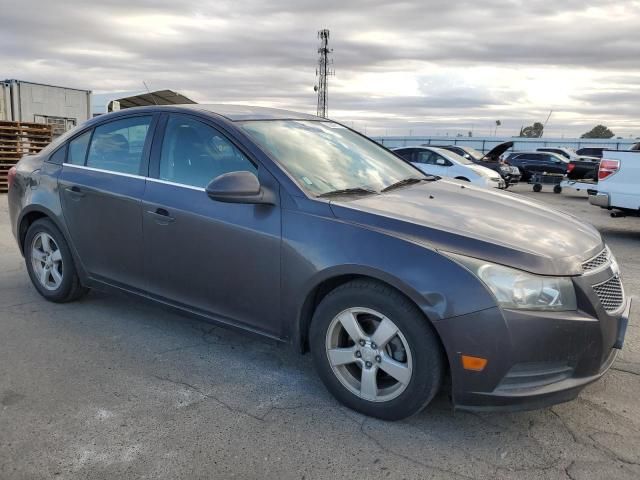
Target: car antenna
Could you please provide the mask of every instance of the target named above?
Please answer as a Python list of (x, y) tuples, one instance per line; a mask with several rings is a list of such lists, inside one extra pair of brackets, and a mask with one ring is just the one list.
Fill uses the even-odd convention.
[(142, 82), (146, 89), (148, 93), (151, 97), (154, 102), (155, 105), (159, 105), (158, 104), (156, 100), (155, 97), (151, 91), (150, 90), (145, 81), (143, 80)]

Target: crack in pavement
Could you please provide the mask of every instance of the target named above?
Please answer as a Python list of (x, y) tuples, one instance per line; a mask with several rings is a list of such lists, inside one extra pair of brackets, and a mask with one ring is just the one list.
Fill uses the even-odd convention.
[[(376, 445), (380, 450), (398, 458), (405, 460), (416, 465), (417, 465), (446, 474), (470, 480), (474, 480), (474, 477), (473, 477), (440, 467), (417, 460), (411, 457), (397, 452), (385, 446), (375, 437), (365, 431), (365, 425), (370, 419), (369, 417), (365, 417), (359, 425), (359, 429), (362, 434)], [(357, 424), (354, 420), (347, 416), (351, 420), (352, 420)]]
[(629, 374), (637, 376), (640, 376), (640, 373), (629, 370), (623, 368), (617, 367), (611, 367), (611, 370), (613, 370)]
[(275, 411), (292, 411), (305, 408), (313, 409), (326, 408), (326, 407), (333, 408), (330, 404), (322, 405), (323, 404), (314, 405), (304, 404), (288, 406), (282, 406), (272, 405), (261, 415), (255, 415), (245, 410), (236, 408), (221, 399), (214, 394), (205, 392), (196, 386), (184, 381), (176, 380), (166, 377), (159, 376), (154, 374), (153, 377), (159, 380), (168, 382), (188, 388), (196, 392), (204, 398), (202, 399), (209, 399), (214, 401), (234, 413), (245, 415), (253, 419), (261, 422), (265, 422), (266, 417)]
[[(572, 437), (575, 443), (584, 447), (593, 448), (604, 455), (607, 458), (628, 465), (640, 465), (640, 463), (626, 460), (593, 437), (599, 433), (608, 434), (610, 433), (595, 429), (596, 433), (586, 434), (586, 436), (591, 442), (586, 442), (578, 437), (578, 436), (568, 425), (561, 415), (552, 408), (548, 409), (556, 416), (566, 430)], [(575, 459), (571, 465), (566, 468), (570, 468), (575, 463)], [(568, 474), (569, 478), (573, 478), (572, 476)], [(610, 413), (608, 410), (604, 410)]]
[(594, 448), (601, 452), (611, 459), (618, 461), (625, 464), (630, 465), (640, 466), (640, 463), (624, 459), (612, 450), (598, 441), (592, 436), (598, 433), (607, 433), (605, 432), (597, 431), (596, 433), (587, 435), (593, 443)]
[(571, 475), (570, 470), (572, 469), (576, 462), (574, 461), (572, 461), (568, 466), (564, 468), (564, 471), (567, 477), (571, 480), (577, 480), (576, 478)]
[(580, 444), (580, 441), (578, 439), (577, 435), (568, 425), (562, 416), (552, 408), (548, 410), (558, 419), (565, 430), (569, 433), (572, 438), (574, 443)]
[(220, 405), (224, 407), (233, 413), (238, 413), (249, 417), (259, 421), (264, 422), (264, 419), (261, 417), (250, 413), (243, 410), (237, 409), (220, 399), (216, 396), (210, 393), (206, 393), (196, 386), (183, 381), (176, 380), (166, 377), (159, 376), (154, 374), (153, 377), (159, 380), (164, 381), (185, 387), (190, 389), (196, 392), (201, 395), (205, 399), (209, 399), (214, 401)]

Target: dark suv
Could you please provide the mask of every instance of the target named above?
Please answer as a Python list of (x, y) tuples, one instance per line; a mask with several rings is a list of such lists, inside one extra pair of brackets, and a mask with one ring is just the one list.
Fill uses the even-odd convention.
[(532, 175), (538, 173), (561, 174), (566, 174), (568, 167), (568, 160), (558, 154), (546, 152), (521, 152), (517, 153), (511, 153), (506, 160), (509, 164), (517, 166), (522, 173), (522, 181), (528, 181)]
[(505, 193), (426, 175), (388, 150), (347, 127), (315, 116), (285, 111), (247, 107), (192, 105), (127, 109), (95, 118), (62, 136), (38, 155), (25, 157), (10, 171), (8, 200), (11, 225), (33, 285), (44, 298), (58, 303), (75, 300), (92, 288), (128, 293), (206, 320), (251, 331), (311, 351), (318, 373), (329, 390), (344, 404), (363, 413), (385, 419), (400, 419), (425, 407), (443, 385), (450, 385), (454, 405), (466, 409), (535, 408), (575, 398), (583, 387), (601, 377), (612, 363), (623, 341), (630, 305), (620, 281), (618, 266), (598, 231), (574, 218)]

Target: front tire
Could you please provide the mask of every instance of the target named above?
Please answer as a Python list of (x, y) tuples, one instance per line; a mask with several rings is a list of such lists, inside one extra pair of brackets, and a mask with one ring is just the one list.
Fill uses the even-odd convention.
[(431, 401), (441, 387), (444, 368), (443, 353), (437, 335), (420, 310), (404, 296), (390, 287), (372, 280), (355, 280), (336, 288), (323, 299), (315, 311), (310, 329), (310, 347), (316, 368), (327, 389), (345, 406), (364, 414), (386, 420), (399, 420), (419, 412)]
[(85, 294), (89, 290), (83, 287), (80, 283), (70, 250), (61, 232), (49, 219), (39, 219), (30, 226), (27, 232), (24, 244), (25, 261), (30, 278), (37, 291), (46, 299), (53, 302), (62, 303), (74, 300)]

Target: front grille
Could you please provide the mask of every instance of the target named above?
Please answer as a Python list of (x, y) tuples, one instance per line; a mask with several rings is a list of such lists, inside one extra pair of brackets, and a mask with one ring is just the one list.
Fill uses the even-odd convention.
[(624, 294), (622, 284), (619, 277), (617, 275), (602, 283), (592, 286), (599, 299), (604, 309), (608, 312), (614, 312), (620, 309), (624, 304)]
[(602, 266), (608, 263), (610, 258), (610, 252), (608, 248), (606, 248), (596, 256), (582, 264), (583, 271), (586, 272), (597, 269)]

